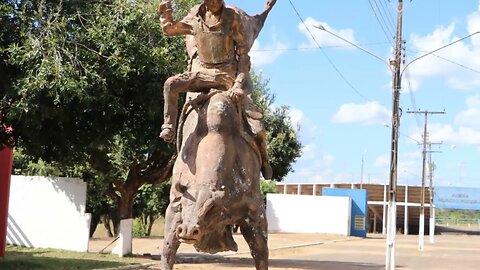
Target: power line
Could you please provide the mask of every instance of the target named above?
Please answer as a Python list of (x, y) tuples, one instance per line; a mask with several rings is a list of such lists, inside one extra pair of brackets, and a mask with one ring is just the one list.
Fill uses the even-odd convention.
[[(480, 73), (480, 70), (478, 70), (460, 63), (454, 61), (450, 59), (444, 57), (437, 54), (431, 54), (431, 55), (436, 57), (440, 59), (450, 63), (458, 66), (476, 73)], [(426, 53), (426, 51), (410, 50), (408, 51), (419, 53)]]
[(328, 56), (318, 42), (313, 34), (310, 30), (294, 5), (291, 0), (289, 0), (289, 2), (294, 11), (301, 22), (302, 23), (314, 42), (320, 50), (327, 60), (337, 73), (348, 86), (360, 97), (365, 101), (369, 101), (364, 95), (349, 82), (343, 74)]
[[(393, 47), (394, 45), (392, 39), (395, 35), (391, 31), (390, 29), (385, 29), (384, 25), (381, 22), (379, 18), (375, 9), (374, 5), (373, 5), (371, 0), (369, 0), (369, 3), (372, 10), (379, 25), (388, 41), (390, 41), (390, 43)], [(384, 24), (386, 24), (385, 21), (382, 15), (382, 18), (384, 22)], [(386, 32), (389, 31), (389, 33)]]
[(385, 5), (381, 4), (383, 5), (381, 6), (385, 6), (384, 10), (386, 10), (388, 14), (387, 18), (388, 16), (390, 19), (390, 21), (392, 25), (392, 29), (395, 29), (395, 22), (394, 17), (390, 11), (389, 7), (388, 9), (386, 2)]
[[(414, 93), (413, 92), (413, 88), (411, 84), (410, 75), (410, 73), (407, 69), (405, 72), (407, 85), (407, 89), (410, 97), (410, 101), (414, 110), (417, 110), (417, 107)], [(416, 123), (419, 128), (421, 125), (420, 120), (416, 114), (414, 114)], [(404, 56), (406, 59), (406, 54)], [(405, 50), (404, 51), (405, 53)]]

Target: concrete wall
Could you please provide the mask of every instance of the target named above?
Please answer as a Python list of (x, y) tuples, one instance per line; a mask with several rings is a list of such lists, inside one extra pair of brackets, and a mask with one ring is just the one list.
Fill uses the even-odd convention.
[(267, 194), (267, 210), (268, 228), (269, 232), (306, 233), (322, 233), (343, 235), (348, 236), (350, 233), (351, 199), (347, 197), (314, 196), (304, 195), (272, 194)]
[(85, 213), (87, 184), (80, 179), (12, 176), (11, 182), (7, 232), (7, 243), (30, 247), (51, 248), (78, 251), (88, 251), (90, 215)]

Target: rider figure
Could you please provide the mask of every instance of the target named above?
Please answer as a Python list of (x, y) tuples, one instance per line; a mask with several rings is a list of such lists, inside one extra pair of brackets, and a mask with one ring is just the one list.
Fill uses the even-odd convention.
[[(178, 94), (184, 92), (202, 92), (214, 88), (226, 91), (233, 100), (243, 100), (246, 108), (248, 121), (255, 136), (262, 158), (262, 174), (266, 180), (272, 177), (272, 170), (269, 163), (266, 141), (266, 134), (260, 119), (261, 114), (252, 99), (252, 85), (249, 74), (251, 62), (248, 54), (252, 41), (252, 36), (247, 36), (241, 15), (233, 9), (224, 5), (224, 0), (204, 0), (203, 3), (192, 8), (187, 16), (179, 21), (174, 21), (172, 15), (172, 9), (170, 0), (166, 0), (159, 5), (162, 30), (168, 36), (187, 35), (187, 50), (191, 59), (188, 72), (168, 78), (164, 86), (164, 122), (160, 136), (167, 142), (172, 142), (175, 136), (177, 117)], [(262, 26), (267, 15), (277, 0), (268, 0), (264, 12), (256, 17), (263, 19)]]

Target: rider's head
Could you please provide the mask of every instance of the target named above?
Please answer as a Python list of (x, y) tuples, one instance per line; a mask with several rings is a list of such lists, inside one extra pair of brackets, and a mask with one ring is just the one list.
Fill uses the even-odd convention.
[(207, 9), (213, 13), (217, 13), (221, 11), (224, 5), (224, 1), (222, 0), (204, 0), (204, 4), (206, 5)]

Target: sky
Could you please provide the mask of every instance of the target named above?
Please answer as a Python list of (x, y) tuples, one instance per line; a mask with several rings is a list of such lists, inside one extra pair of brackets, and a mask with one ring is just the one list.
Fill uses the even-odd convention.
[[(270, 89), (276, 96), (274, 106), (289, 105), (292, 123), (297, 127), (302, 145), (302, 155), (293, 166), (294, 171), (285, 178), (286, 183), (388, 183), (390, 170), (392, 93), (392, 72), (388, 63), (393, 57), (397, 20), (397, 1), (391, 0), (326, 1), (312, 0), (278, 0), (250, 53), (255, 72), (261, 72)], [(419, 111), (445, 112), (445, 114), (428, 114), (428, 141), (432, 142), (431, 155), (435, 167), (433, 181), (436, 186), (480, 187), (480, 38), (479, 33), (426, 56), (422, 56), (480, 30), (480, 0), (453, 1), (443, 0), (406, 0), (403, 5), (402, 38), (404, 42), (404, 63), (402, 67), (402, 87), (400, 97), (401, 115), (398, 160), (398, 184), (420, 185), (422, 176), (422, 146), (425, 115), (407, 112)], [(226, 0), (227, 4), (238, 6), (250, 14), (259, 13), (263, 8), (265, 1)], [(313, 26), (324, 26), (329, 32), (321, 31)], [(357, 45), (353, 46), (338, 37)]]

